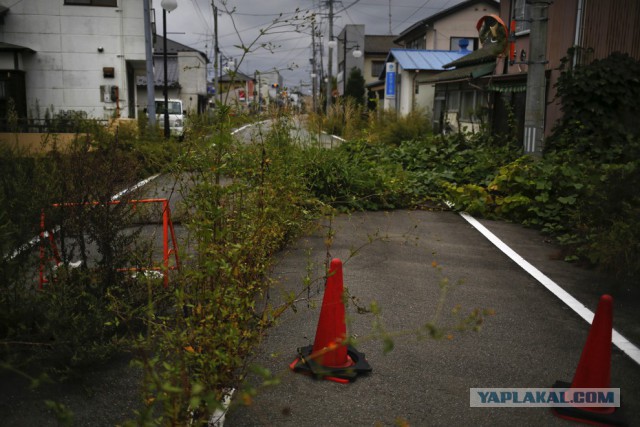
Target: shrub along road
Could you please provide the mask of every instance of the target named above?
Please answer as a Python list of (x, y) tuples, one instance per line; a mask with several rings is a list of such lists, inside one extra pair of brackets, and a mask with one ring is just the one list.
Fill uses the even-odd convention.
[[(390, 425), (405, 420), (411, 425), (568, 425), (566, 421), (554, 417), (548, 408), (469, 408), (470, 387), (551, 387), (556, 380), (572, 381), (590, 326), (456, 214), (450, 212), (396, 211), (343, 215), (332, 222), (336, 233), (329, 255), (344, 261), (344, 284), (361, 309), (350, 301), (347, 306), (347, 333), (358, 338), (357, 349), (366, 354), (374, 372), (346, 386), (289, 372), (288, 366), (295, 358), (297, 348), (313, 343), (324, 286), (318, 281), (311, 286), (310, 303), (300, 300), (295, 311), (287, 311), (264, 340), (253, 362), (266, 368), (281, 380), (280, 385), (258, 388), (255, 398), (238, 391), (226, 419), (227, 426), (266, 425)], [(608, 292), (614, 295), (614, 328), (637, 344), (639, 338), (637, 316), (640, 305), (637, 292), (617, 288), (601, 275), (558, 260), (558, 250), (537, 233), (512, 224), (484, 221), (486, 226), (554, 281), (575, 295), (591, 310), (595, 310), (600, 295)], [(271, 290), (270, 301), (273, 305), (291, 291), (299, 293), (310, 261), (316, 278), (322, 276), (325, 257), (325, 231), (301, 240), (282, 255), (276, 272), (282, 287)], [(640, 366), (614, 347), (612, 357), (611, 386), (620, 388), (625, 412), (631, 425), (640, 424)], [(435, 318), (444, 280), (450, 283), (439, 322), (445, 336), (439, 340), (417, 338), (413, 331)], [(478, 333), (449, 331), (446, 327), (458, 323), (451, 310), (463, 317), (476, 308), (489, 310)], [(379, 320), (393, 341), (393, 350), (385, 354), (383, 341), (377, 338), (373, 323)], [(379, 316), (362, 311), (374, 301), (380, 306)], [(248, 382), (259, 387), (262, 378), (252, 374)], [(353, 249), (365, 245), (350, 259)]]

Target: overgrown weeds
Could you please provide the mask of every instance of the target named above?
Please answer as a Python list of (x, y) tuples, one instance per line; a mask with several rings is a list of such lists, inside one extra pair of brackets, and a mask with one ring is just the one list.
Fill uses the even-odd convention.
[[(582, 258), (624, 276), (638, 273), (639, 200), (635, 189), (640, 187), (637, 134), (623, 133), (604, 147), (606, 160), (588, 153), (590, 135), (566, 124), (540, 162), (522, 157), (520, 147), (489, 133), (430, 135), (429, 117), (420, 113), (405, 119), (364, 117), (355, 106), (337, 106), (328, 117), (312, 117), (313, 125), (351, 137), (331, 150), (292, 137), (290, 120), (278, 114), (269, 126), (259, 124), (249, 140), (234, 139), (230, 130), (245, 117), (233, 117), (221, 105), (214, 116), (196, 118), (183, 144), (156, 139), (154, 131), (111, 133), (88, 122), (69, 152), (54, 151), (31, 157), (3, 149), (1, 158), (0, 227), (2, 250), (0, 300), (0, 339), (4, 361), (18, 364), (23, 354), (54, 359), (57, 371), (99, 362), (119, 348), (135, 349), (144, 378), (144, 402), (135, 422), (142, 424), (206, 422), (227, 388), (237, 386), (247, 371), (246, 358), (263, 332), (287, 307), (258, 306), (256, 301), (265, 300), (275, 253), (308, 229), (320, 215), (337, 211), (370, 210), (421, 207), (428, 201), (454, 201), (457, 208), (488, 217), (506, 218), (546, 230), (566, 245), (568, 259)], [(109, 205), (112, 196), (144, 175), (169, 170), (184, 187), (183, 224), (188, 234), (182, 272), (172, 275), (171, 287), (165, 289), (154, 279), (135, 279), (115, 271), (122, 265), (148, 265), (153, 258), (152, 249), (140, 243), (127, 204)], [(37, 232), (42, 207), (51, 226), (60, 225), (63, 267), (46, 271), (51, 280), (42, 291), (36, 291), (32, 257), (11, 253)], [(51, 203), (74, 202), (74, 206), (52, 208)], [(380, 328), (380, 338), (388, 348), (388, 336)], [(81, 260), (77, 271), (65, 266)], [(126, 193), (123, 202), (136, 195)]]
[(564, 247), (567, 261), (580, 261), (597, 266), (611, 273), (619, 280), (631, 282), (640, 270), (640, 231), (637, 220), (640, 216), (640, 197), (637, 189), (640, 182), (640, 136), (637, 125), (633, 120), (638, 110), (636, 99), (639, 95), (637, 77), (640, 63), (626, 55), (613, 54), (608, 58), (573, 69), (566, 63), (558, 83), (558, 94), (562, 101), (564, 116), (547, 142), (544, 158), (536, 162), (528, 158), (521, 158), (503, 165), (489, 182), (451, 183), (446, 185), (447, 195), (458, 207), (473, 213), (510, 219), (539, 228), (555, 236)]

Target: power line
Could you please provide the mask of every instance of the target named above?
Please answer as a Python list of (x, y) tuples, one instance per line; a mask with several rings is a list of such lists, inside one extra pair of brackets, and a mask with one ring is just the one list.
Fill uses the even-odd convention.
[(408, 16), (405, 20), (398, 24), (394, 27), (394, 30), (409, 20), (416, 17), (413, 16), (416, 14), (431, 2), (433, 0), (427, 0), (424, 4), (417, 9), (414, 13)]

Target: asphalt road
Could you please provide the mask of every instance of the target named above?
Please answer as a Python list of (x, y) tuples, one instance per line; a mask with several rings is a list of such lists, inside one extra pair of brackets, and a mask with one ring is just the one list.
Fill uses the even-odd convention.
[[(470, 408), (468, 390), (472, 387), (551, 387), (556, 380), (572, 381), (590, 326), (501, 252), (458, 215), (452, 212), (398, 211), (339, 216), (333, 223), (336, 233), (329, 255), (344, 260), (344, 285), (363, 307), (376, 300), (381, 309), (381, 319), (386, 330), (397, 332), (392, 352), (384, 354), (382, 342), (374, 337), (374, 314), (359, 314), (355, 304), (347, 304), (347, 333), (358, 338), (357, 349), (366, 354), (374, 372), (348, 385), (316, 380), (290, 371), (287, 366), (295, 359), (297, 347), (313, 343), (322, 296), (322, 283), (313, 284), (310, 304), (301, 299), (295, 311), (286, 312), (264, 340), (253, 362), (268, 369), (282, 381), (278, 386), (260, 387), (261, 379), (252, 375), (247, 381), (259, 388), (256, 397), (245, 407), (238, 391), (226, 419), (226, 426), (394, 425), (403, 420), (414, 426), (513, 425), (534, 426), (571, 424), (552, 415), (548, 408)], [(634, 292), (616, 286), (606, 277), (556, 259), (558, 250), (537, 233), (511, 224), (486, 221), (483, 223), (564, 288), (577, 292), (584, 304), (595, 310), (600, 293), (611, 292), (614, 296), (614, 326), (624, 335), (637, 337), (639, 298)], [(289, 291), (300, 291), (309, 264), (317, 278), (322, 276), (325, 257), (324, 231), (302, 240), (281, 255), (275, 274), (280, 278), (280, 286), (269, 294), (273, 304)], [(451, 339), (418, 339), (412, 331), (433, 319), (440, 296), (443, 277), (450, 282), (440, 323), (443, 327), (457, 323), (450, 310), (458, 305), (462, 314), (477, 308), (491, 309), (495, 314), (486, 318), (479, 332), (452, 333)], [(611, 386), (621, 388), (623, 408), (631, 425), (640, 425), (640, 366), (614, 348), (612, 357)], [(353, 257), (352, 251), (363, 246)]]

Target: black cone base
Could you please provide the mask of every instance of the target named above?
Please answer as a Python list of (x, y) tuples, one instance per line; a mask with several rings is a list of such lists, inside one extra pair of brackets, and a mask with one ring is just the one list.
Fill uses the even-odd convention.
[(353, 347), (348, 344), (347, 349), (348, 357), (352, 360), (353, 365), (345, 367), (329, 367), (321, 365), (310, 357), (313, 350), (313, 344), (309, 346), (298, 348), (298, 359), (291, 364), (291, 369), (295, 372), (307, 373), (317, 378), (334, 378), (347, 381), (354, 381), (359, 375), (368, 373), (373, 370), (367, 361), (364, 354), (359, 352)]
[[(579, 407), (556, 407), (551, 410), (559, 417), (579, 422), (607, 426), (629, 426), (620, 408), (615, 408), (614, 412), (607, 414), (589, 411)], [(563, 381), (556, 381), (553, 386), (553, 388), (571, 388), (571, 384)]]

